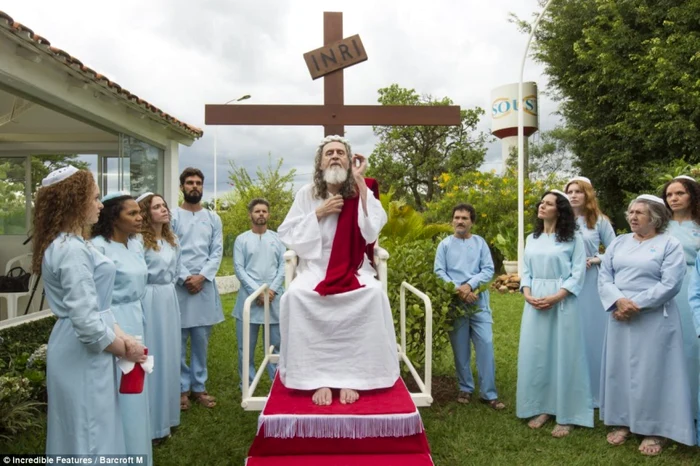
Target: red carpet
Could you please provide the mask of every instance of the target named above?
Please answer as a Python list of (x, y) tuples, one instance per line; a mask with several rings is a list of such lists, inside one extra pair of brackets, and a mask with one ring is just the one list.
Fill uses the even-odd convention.
[(395, 455), (319, 455), (263, 457), (259, 458), (248, 458), (246, 466), (432, 466), (434, 465), (429, 454), (421, 454), (405, 455), (397, 454)]
[(291, 390), (286, 388), (277, 376), (274, 380), (269, 399), (259, 418), (259, 429), (264, 426), (265, 437), (284, 438), (340, 438), (359, 439), (371, 437), (403, 437), (421, 433), (423, 428), (419, 413), (402, 379), (398, 379), (392, 388), (361, 392), (360, 400), (352, 404), (344, 405), (338, 401), (339, 391), (333, 390), (333, 403), (329, 406), (318, 406), (312, 403), (312, 391)]
[(292, 466), (335, 465), (341, 466), (402, 465), (432, 465), (429, 446), (424, 432), (420, 415), (402, 379), (398, 379), (392, 388), (361, 392), (359, 401), (345, 406), (338, 401), (338, 391), (334, 389), (333, 402), (330, 406), (315, 406), (311, 400), (313, 391), (288, 390), (276, 376), (266, 405), (259, 418), (257, 434), (249, 451), (248, 466), (284, 465)]

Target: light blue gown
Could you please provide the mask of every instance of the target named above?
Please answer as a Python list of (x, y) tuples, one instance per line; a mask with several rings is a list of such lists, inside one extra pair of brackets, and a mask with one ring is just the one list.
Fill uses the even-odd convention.
[[(479, 295), (476, 304), (481, 311), (473, 315), (461, 317), (454, 322), (454, 329), (449, 334), (454, 356), (460, 392), (474, 393), (475, 386), (470, 364), (471, 354), (471, 341), (473, 341), (476, 355), (476, 362), (479, 378), (480, 397), (487, 400), (494, 400), (498, 398), (495, 382), (495, 362), (493, 346), (492, 317), (489, 292), (486, 288)], [(494, 266), (488, 245), (482, 237), (474, 235), (467, 239), (461, 239), (451, 235), (441, 241), (437, 249), (434, 264), (434, 271), (444, 281), (453, 283), (457, 287), (468, 282), (473, 291), (490, 281), (494, 273)]]
[[(235, 240), (233, 259), (236, 276), (241, 284), (233, 312), (236, 322), (238, 349), (238, 363), (239, 379), (242, 380), (243, 335), (242, 330), (244, 301), (263, 284), (267, 283), (276, 294), (275, 299), (270, 302), (270, 344), (275, 346), (278, 353), (280, 345), (279, 320), (279, 308), (284, 288), (284, 253), (286, 249), (279, 239), (276, 232), (269, 230), (261, 235), (250, 230), (239, 235)], [(264, 329), (264, 307), (252, 302), (250, 316), (250, 345), (249, 378), (251, 383), (255, 375), (254, 352), (259, 332)], [(276, 365), (269, 364), (267, 369), (269, 377), (274, 380)]]
[(47, 302), (52, 311), (58, 318), (49, 338), (47, 354), (47, 380), (48, 402), (46, 453), (52, 455), (122, 455), (126, 452), (117, 395), (118, 387), (114, 355), (103, 350), (115, 340), (114, 319), (110, 307), (115, 268), (112, 262), (79, 237), (62, 233), (46, 249), (42, 264), (42, 274)]
[[(160, 250), (156, 251), (152, 249), (145, 249), (145, 258), (148, 269), (148, 281), (142, 301), (146, 324), (145, 342), (156, 363), (156, 370), (149, 375), (148, 392), (152, 438), (161, 438), (170, 435), (170, 428), (180, 424), (180, 367), (181, 341), (180, 311), (174, 284), (177, 280), (180, 255), (179, 246), (172, 247), (167, 241), (161, 240), (158, 243)], [(143, 239), (139, 236), (141, 244)]]
[[(694, 266), (690, 273), (690, 278), (688, 291), (689, 303), (693, 318), (693, 322), (696, 336), (700, 339), (700, 251), (696, 257), (696, 261)], [(700, 446), (700, 422), (696, 423), (697, 431), (696, 443)], [(700, 389), (697, 394), (697, 401), (700, 406)], [(700, 419), (700, 412), (696, 412), (696, 419)], [(691, 391), (691, 396), (693, 395)]]
[[(597, 287), (599, 265), (593, 265), (586, 270), (584, 286), (578, 296), (578, 300), (584, 335), (584, 339), (589, 367), (590, 381), (594, 408), (599, 408), (599, 399), (601, 368), (601, 362), (605, 332), (609, 316), (604, 312)], [(599, 217), (593, 229), (588, 228), (584, 216), (578, 216), (577, 221), (584, 243), (587, 258), (596, 257), (604, 257), (598, 252), (601, 244), (607, 248), (615, 238), (615, 233), (608, 219), (602, 216)]]
[[(683, 248), (687, 270), (681, 289), (675, 298), (680, 314), (684, 345), (684, 350), (688, 366), (688, 372), (690, 380), (691, 393), (698, 393), (700, 378), (700, 348), (689, 303), (689, 284), (695, 264), (695, 259), (700, 248), (700, 226), (696, 223), (689, 220), (681, 223), (671, 220), (668, 227), (667, 233), (679, 240)], [(698, 405), (695, 399), (693, 409), (698, 420)]]
[(528, 418), (542, 414), (554, 415), (558, 424), (571, 424), (593, 428), (593, 408), (588, 365), (577, 297), (583, 286), (585, 278), (585, 249), (581, 235), (577, 233), (572, 241), (561, 243), (556, 241), (555, 235), (542, 233), (539, 238), (529, 235), (526, 243), (521, 288), (530, 287), (532, 296), (538, 298), (554, 294), (563, 288), (569, 291), (569, 296), (548, 310), (536, 310), (526, 301), (522, 318), (518, 358), (518, 371), (516, 401), (517, 417)]
[[(208, 343), (212, 326), (224, 320), (223, 311), (215, 280), (223, 255), (223, 236), (221, 220), (216, 213), (205, 209), (193, 213), (178, 207), (172, 211), (171, 227), (178, 237), (181, 250), (180, 274), (177, 281), (176, 290), (181, 312), (181, 392), (204, 392), (207, 378), (207, 359)], [(206, 279), (200, 292), (192, 296), (183, 285), (188, 276), (202, 274)], [(189, 339), (191, 350), (191, 367), (186, 364), (186, 347)]]
[[(630, 234), (620, 236), (608, 247), (599, 272), (599, 290), (603, 306), (609, 314), (602, 364), (600, 417), (607, 426), (628, 426), (631, 432), (639, 435), (664, 437), (689, 445), (694, 445), (696, 435), (693, 417), (691, 394), (685, 357), (679, 312), (674, 299), (681, 287), (686, 269), (685, 260), (680, 242), (669, 234), (661, 234), (640, 243)], [(629, 298), (640, 308), (641, 312), (627, 321), (617, 321), (612, 316), (616, 301), (621, 298)]]
[[(137, 239), (129, 239), (127, 245), (118, 242), (106, 240), (99, 236), (92, 239), (93, 245), (101, 252), (112, 260), (116, 266), (116, 273), (111, 308), (117, 323), (126, 334), (143, 337), (147, 347), (148, 343), (145, 339), (144, 313), (141, 301), (145, 293), (148, 271), (142, 246)], [(149, 465), (153, 462), (148, 396), (149, 375), (147, 377), (143, 392), (139, 394), (119, 394), (119, 401), (127, 453), (131, 455), (147, 455)], [(154, 373), (159, 363), (154, 357)], [(118, 371), (119, 381), (122, 373)]]

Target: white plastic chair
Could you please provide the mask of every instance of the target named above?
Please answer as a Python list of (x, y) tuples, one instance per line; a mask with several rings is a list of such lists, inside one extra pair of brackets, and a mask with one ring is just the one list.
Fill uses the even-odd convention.
[[(429, 297), (406, 282), (402, 282), (400, 289), (400, 342), (397, 346), (399, 359), (405, 363), (421, 391), (410, 394), (417, 407), (427, 407), (431, 405), (433, 400), (431, 393), (432, 367), (432, 306)], [(247, 411), (262, 411), (269, 396), (252, 396), (269, 362), (275, 364), (279, 362), (279, 355), (274, 353), (274, 346), (270, 346), (269, 325), (269, 296), (267, 292), (268, 284), (263, 284), (245, 300), (243, 312), (243, 360), (242, 401), (241, 406)], [(406, 303), (405, 294), (407, 290), (416, 296), (424, 302), (426, 320), (425, 355), (425, 368), (424, 381), (406, 355)], [(250, 308), (253, 302), (262, 292), (264, 297), (264, 344), (266, 349), (264, 358), (256, 372), (253, 382), (249, 384), (248, 362), (251, 356), (249, 351), (250, 327)], [(388, 263), (389, 255), (387, 251), (379, 246), (375, 246), (374, 253), (374, 260), (378, 278), (382, 284), (383, 291), (387, 294), (388, 278)], [(289, 250), (284, 253), (285, 267), (285, 288), (288, 288), (296, 274), (297, 260), (297, 255), (295, 251)]]
[[(0, 298), (5, 298), (7, 305), (7, 320), (13, 319), (17, 317), (18, 305), (19, 299), (30, 295), (35, 283), (38, 278), (36, 274), (31, 273), (29, 283), (28, 291), (18, 292), (6, 292), (0, 293)], [(31, 271), (32, 253), (28, 253), (12, 258), (7, 262), (5, 270), (5, 275), (9, 274), (11, 269), (17, 266), (21, 267), (26, 271)]]

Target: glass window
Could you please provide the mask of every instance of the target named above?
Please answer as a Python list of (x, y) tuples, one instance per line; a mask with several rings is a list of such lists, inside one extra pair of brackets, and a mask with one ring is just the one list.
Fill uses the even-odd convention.
[(0, 235), (25, 235), (27, 231), (26, 200), (25, 192), (26, 184), (26, 157), (0, 157)]
[(122, 189), (129, 191), (135, 197), (146, 192), (152, 192), (163, 193), (163, 170), (164, 150), (129, 136), (121, 135), (120, 140), (120, 156), (119, 161), (121, 165), (118, 169), (121, 174)]

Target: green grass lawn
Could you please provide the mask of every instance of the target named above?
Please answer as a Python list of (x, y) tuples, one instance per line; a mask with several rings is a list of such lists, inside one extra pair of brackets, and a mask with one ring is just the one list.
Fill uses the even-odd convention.
[[(432, 407), (421, 409), (433, 456), (436, 465), (635, 465), (641, 463), (659, 465), (700, 465), (700, 449), (674, 445), (669, 445), (659, 458), (645, 458), (638, 451), (639, 439), (633, 438), (621, 447), (610, 447), (605, 440), (606, 429), (599, 420), (594, 429), (577, 429), (566, 439), (551, 438), (552, 421), (539, 431), (532, 431), (515, 414), (517, 355), (522, 298), (518, 295), (493, 294), (492, 299), (494, 314), (494, 335), (497, 366), (497, 382), (501, 400), (508, 405), (506, 411), (496, 412), (482, 404), (460, 405), (454, 401), (457, 389), (450, 348), (442, 348), (435, 352), (434, 371), (434, 395), (436, 400)], [(160, 465), (242, 465), (257, 428), (257, 413), (243, 411), (240, 407), (236, 361), (235, 320), (229, 316), (235, 301), (235, 295), (222, 296), (227, 320), (214, 328), (210, 346), (208, 391), (218, 399), (218, 404), (213, 410), (196, 405), (182, 416), (182, 424), (170, 440), (154, 448), (155, 464)], [(8, 443), (0, 443), (0, 452), (15, 453), (32, 453), (43, 452), (46, 431), (40, 428)], [(264, 375), (261, 393), (270, 386)]]

